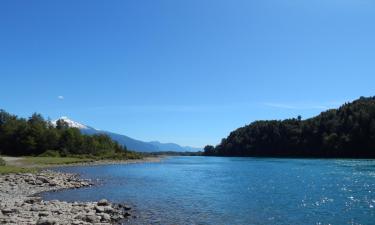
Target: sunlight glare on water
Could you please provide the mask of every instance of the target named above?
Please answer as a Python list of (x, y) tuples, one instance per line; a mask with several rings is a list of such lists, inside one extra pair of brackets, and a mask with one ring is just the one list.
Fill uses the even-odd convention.
[(98, 200), (104, 197), (115, 202), (125, 202), (134, 206), (138, 218), (131, 220), (129, 224), (237, 224), (245, 225), (250, 224), (375, 224), (375, 161), (369, 160), (344, 160), (249, 158), (192, 157), (171, 157), (159, 163), (151, 163), (62, 168), (63, 171), (79, 173), (85, 178), (98, 179), (100, 184), (90, 188), (60, 191), (43, 194), (46, 199), (57, 199), (71, 201), (81, 201)]

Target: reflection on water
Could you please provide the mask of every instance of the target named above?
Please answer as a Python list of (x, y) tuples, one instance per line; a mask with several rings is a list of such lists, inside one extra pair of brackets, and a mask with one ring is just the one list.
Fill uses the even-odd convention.
[(262, 158), (181, 157), (172, 157), (158, 163), (63, 168), (64, 171), (81, 173), (85, 178), (97, 179), (100, 185), (90, 188), (64, 191), (53, 193), (47, 193), (43, 196), (48, 199), (57, 199), (71, 201), (79, 200), (84, 201), (106, 198), (116, 202), (126, 202), (134, 205), (139, 217), (131, 221), (130, 224), (264, 224), (375, 224), (375, 161), (367, 160), (272, 159)]

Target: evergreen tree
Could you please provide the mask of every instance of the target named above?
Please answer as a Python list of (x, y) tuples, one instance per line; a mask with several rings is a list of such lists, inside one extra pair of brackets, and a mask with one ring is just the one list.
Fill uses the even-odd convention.
[(205, 148), (204, 155), (241, 156), (251, 156), (312, 157), (354, 157), (375, 158), (375, 97), (366, 98), (363, 97), (351, 103), (346, 103), (338, 109), (329, 110), (311, 119), (304, 120), (299, 116), (295, 119), (289, 119), (281, 121), (256, 121), (244, 127), (238, 129), (230, 133), (228, 137), (222, 140), (220, 144), (213, 149), (211, 147)]
[(31, 117), (26, 120), (10, 114), (0, 109), (0, 153), (2, 154), (14, 156), (29, 155), (38, 155), (47, 151), (58, 152), (56, 153), (63, 156), (72, 155), (85, 155), (99, 157), (129, 157), (136, 158), (140, 156), (133, 152), (128, 151), (125, 146), (120, 145), (109, 137), (105, 135), (94, 135), (90, 136), (81, 134), (80, 130), (76, 128), (70, 128), (68, 124), (62, 120), (58, 120), (55, 127), (48, 121), (47, 121), (39, 114), (34, 113)]

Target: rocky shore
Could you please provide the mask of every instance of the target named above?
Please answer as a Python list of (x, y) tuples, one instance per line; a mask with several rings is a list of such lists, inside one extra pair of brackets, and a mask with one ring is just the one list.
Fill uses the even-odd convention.
[(51, 171), (47, 171), (36, 174), (16, 174), (0, 175), (0, 224), (29, 225), (57, 225), (70, 224), (74, 225), (93, 224), (102, 225), (117, 224), (121, 221), (130, 216), (131, 207), (124, 205), (111, 203), (104, 199), (97, 202), (76, 202), (70, 203), (56, 200), (48, 201), (44, 201), (36, 194), (47, 191), (53, 191), (63, 189), (87, 187), (93, 184), (88, 180), (83, 180), (74, 174), (62, 173)]
[[(80, 162), (76, 163), (66, 164), (62, 165), (65, 167), (74, 166), (91, 166), (110, 165), (121, 165), (139, 163), (152, 163), (159, 162), (164, 159), (168, 157), (169, 156), (157, 156), (153, 157), (147, 157), (140, 159), (134, 159), (128, 160), (130, 159), (122, 160), (102, 160), (86, 162)], [(48, 168), (61, 167), (61, 165), (48, 165)]]

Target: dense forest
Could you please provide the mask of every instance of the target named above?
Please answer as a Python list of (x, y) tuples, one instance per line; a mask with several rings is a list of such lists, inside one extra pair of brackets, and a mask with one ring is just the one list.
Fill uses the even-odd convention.
[(62, 120), (58, 120), (55, 127), (50, 121), (44, 119), (40, 114), (33, 114), (29, 119), (19, 118), (0, 109), (0, 154), (15, 156), (40, 155), (59, 156), (80, 156), (106, 158), (139, 158), (138, 154), (127, 150), (125, 146), (121, 146), (116, 142), (112, 141), (108, 136), (102, 134), (94, 135), (84, 135), (76, 128), (70, 128), (67, 123)]
[(351, 103), (346, 103), (339, 108), (326, 111), (315, 117), (303, 121), (301, 117), (283, 120), (256, 121), (248, 125), (231, 132), (229, 136), (221, 141), (216, 147), (206, 145), (204, 155), (227, 156), (263, 156), (286, 157), (339, 157), (362, 158), (375, 158), (375, 97), (361, 98)]

